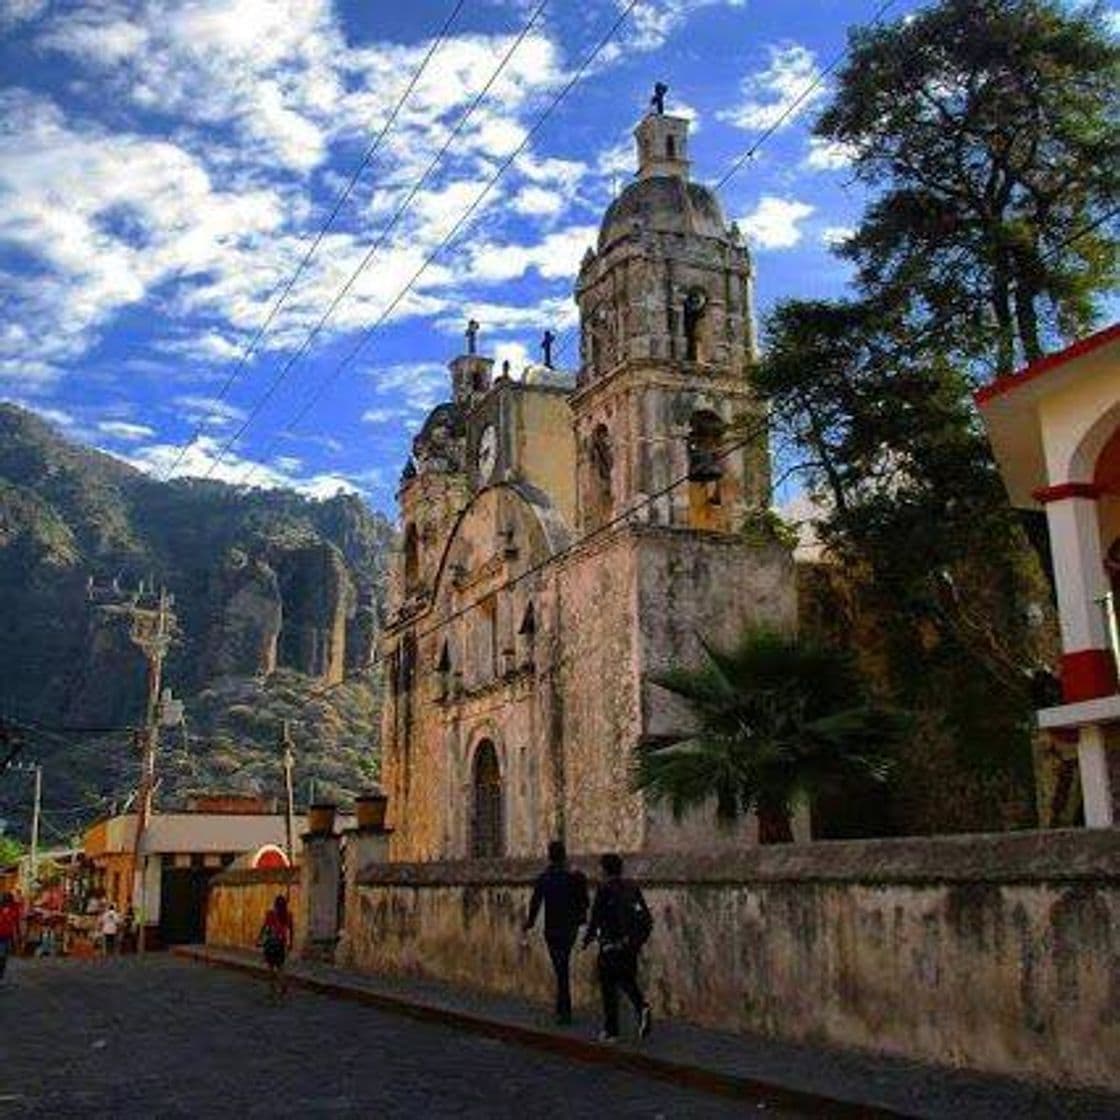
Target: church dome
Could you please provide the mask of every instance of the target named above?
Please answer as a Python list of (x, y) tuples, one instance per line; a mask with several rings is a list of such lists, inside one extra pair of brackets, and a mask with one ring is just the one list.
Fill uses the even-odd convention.
[(631, 234), (636, 223), (649, 230), (660, 233), (674, 233), (722, 239), (728, 235), (722, 208), (715, 193), (707, 187), (675, 175), (645, 177), (629, 184), (608, 208), (600, 228), (598, 245), (600, 253), (618, 239)]

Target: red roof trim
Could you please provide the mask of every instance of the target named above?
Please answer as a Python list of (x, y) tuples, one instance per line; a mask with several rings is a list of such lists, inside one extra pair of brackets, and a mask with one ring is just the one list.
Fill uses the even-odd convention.
[(977, 404), (982, 406), (990, 400), (1018, 388), (1054, 368), (1081, 357), (1120, 337), (1120, 321), (1074, 343), (1065, 349), (1037, 360), (1016, 373), (999, 377), (991, 384), (976, 391), (973, 396)]
[(1042, 504), (1073, 498), (1080, 498), (1096, 500), (1102, 495), (1103, 489), (1094, 483), (1084, 482), (1066, 482), (1036, 489), (1032, 491), (1032, 497)]

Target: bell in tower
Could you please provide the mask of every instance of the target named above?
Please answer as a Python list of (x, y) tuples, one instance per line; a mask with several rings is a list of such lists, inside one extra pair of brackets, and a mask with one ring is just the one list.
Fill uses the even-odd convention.
[[(585, 530), (641, 505), (638, 515), (661, 525), (732, 533), (748, 507), (766, 503), (770, 497), (764, 411), (750, 385), (750, 369), (755, 357), (752, 262), (737, 225), (727, 223), (719, 199), (709, 187), (690, 181), (689, 120), (665, 110), (667, 87), (658, 82), (648, 112), (635, 129), (637, 168), (635, 179), (616, 198), (603, 217), (596, 249), (585, 256), (575, 290), (581, 320), (581, 363), (577, 393), (573, 399), (578, 440), (580, 519)], [(728, 448), (746, 430), (758, 436), (744, 448)], [(668, 491), (650, 503), (642, 500)]]

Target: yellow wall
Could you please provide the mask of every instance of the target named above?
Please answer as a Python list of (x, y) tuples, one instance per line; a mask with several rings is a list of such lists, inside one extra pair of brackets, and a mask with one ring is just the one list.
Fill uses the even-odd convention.
[(519, 475), (531, 484), (546, 492), (563, 519), (570, 525), (574, 524), (576, 513), (576, 489), (575, 442), (572, 424), (572, 413), (566, 396), (561, 393), (530, 389), (513, 394), (513, 399), (520, 415), (514, 429), (518, 439), (515, 455)]
[(295, 922), (295, 946), (297, 950), (303, 944), (306, 919), (301, 902), (301, 890), (298, 871), (281, 869), (229, 871), (211, 881), (207, 903), (206, 944), (218, 947), (254, 948), (265, 916), (278, 894), (288, 892), (289, 908)]

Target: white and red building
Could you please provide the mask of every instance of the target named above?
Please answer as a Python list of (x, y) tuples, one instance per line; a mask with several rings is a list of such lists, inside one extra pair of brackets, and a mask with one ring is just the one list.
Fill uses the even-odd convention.
[(1039, 726), (1076, 741), (1086, 825), (1105, 828), (1120, 823), (1120, 639), (1116, 620), (1120, 602), (1120, 322), (992, 383), (975, 395), (1013, 505), (1026, 509), (1046, 509), (1063, 648), (1061, 667), (1062, 704), (1038, 712)]

